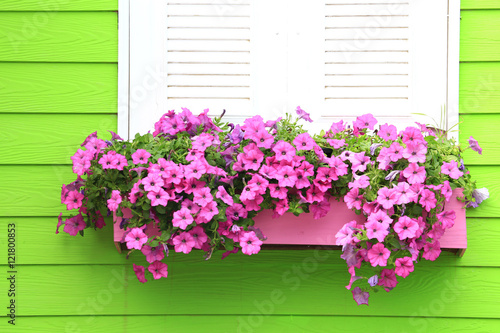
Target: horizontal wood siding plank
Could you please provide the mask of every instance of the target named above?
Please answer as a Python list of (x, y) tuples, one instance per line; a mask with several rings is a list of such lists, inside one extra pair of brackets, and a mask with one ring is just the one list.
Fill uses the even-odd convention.
[(118, 10), (118, 0), (42, 0), (44, 1), (36, 0), (2, 0), (0, 3), (0, 11), (111, 11)]
[(15, 114), (0, 114), (0, 129), (2, 140), (0, 140), (0, 151), (2, 151), (2, 157), (0, 164), (72, 164), (70, 157), (74, 154), (84, 140), (90, 133), (97, 131), (100, 138), (109, 140), (111, 136), (108, 130), (116, 131), (117, 123), (117, 115), (56, 114), (52, 115), (42, 114), (25, 115)]
[[(415, 316), (497, 318), (500, 308), (497, 296), (500, 292), (500, 276), (497, 269), (470, 267), (419, 267), (392, 291), (371, 295), (369, 307), (359, 306), (353, 301), (351, 292), (344, 288), (350, 277), (345, 267), (333, 267), (326, 265), (318, 265), (318, 260), (311, 256), (300, 262), (276, 263), (272, 265), (253, 264), (252, 259), (247, 257), (239, 262), (201, 265), (182, 263), (169, 265), (169, 275), (167, 279), (149, 281), (143, 284), (138, 281), (130, 265), (98, 265), (22, 266), (18, 267), (19, 293), (15, 300), (21, 304), (18, 314), (27, 316), (94, 315), (97, 309), (100, 315), (233, 314), (251, 314), (276, 299), (272, 314), (317, 315), (388, 316)], [(7, 292), (0, 295), (1, 304), (8, 304)], [(8, 280), (2, 279), (0, 283), (1, 290), (7, 290)]]
[(460, 109), (460, 113), (498, 113), (500, 109), (500, 62), (488, 62), (482, 63), (460, 63), (460, 99), (459, 103)]
[(118, 42), (117, 31), (117, 13), (113, 12), (0, 12), (0, 61), (29, 62), (117, 62), (117, 46)]
[[(85, 230), (85, 237), (77, 236), (70, 236), (61, 229), (59, 234), (55, 234), (57, 217), (14, 218), (0, 218), (0, 230), (7, 230), (8, 223), (14, 223), (16, 227), (17, 241), (20, 245), (17, 249), (17, 257), (16, 261), (18, 265), (62, 265), (70, 263), (75, 265), (102, 264), (130, 264), (144, 259), (142, 253), (136, 252), (132, 254), (129, 261), (124, 254), (118, 254), (113, 241), (112, 219), (107, 220), (107, 226), (102, 230)], [(455, 266), (477, 266), (500, 267), (500, 256), (495, 256), (490, 254), (500, 252), (500, 243), (496, 241), (500, 236), (500, 219), (469, 218), (467, 222), (468, 240), (468, 248), (462, 259), (450, 252), (442, 252), (438, 260), (434, 262), (428, 262), (424, 260), (421, 264), (434, 267)], [(211, 260), (207, 262), (203, 260), (201, 251), (194, 251), (187, 255), (172, 252), (166, 262), (181, 263), (190, 263), (194, 265), (229, 265), (235, 260), (250, 261), (264, 265), (300, 262), (308, 257), (314, 256), (315, 249), (321, 249), (322, 255), (330, 257), (323, 263), (328, 266), (334, 266), (345, 267), (345, 261), (340, 258), (340, 250), (331, 250), (320, 247), (311, 247), (311, 249), (293, 250), (263, 249), (258, 255), (250, 257), (239, 254), (230, 256), (221, 263), (222, 250), (214, 253)], [(43, 241), (40, 241), (40, 235), (44, 235)], [(243, 258), (237, 260), (238, 255)]]
[(493, 165), (500, 164), (500, 133), (498, 129), (500, 128), (500, 114), (478, 114), (476, 115), (464, 115), (460, 116), (460, 121), (461, 120), (459, 137), (461, 146), (464, 147), (469, 147), (468, 140), (471, 136), (476, 139), (483, 150), (481, 155), (471, 149), (467, 149), (463, 156), (464, 160), (467, 165)]
[(461, 11), (460, 43), (460, 61), (500, 61), (500, 10), (475, 10), (473, 11)]
[(497, 0), (461, 0), (461, 9), (500, 9), (500, 2)]
[(0, 101), (0, 113), (117, 113), (117, 64), (35, 63), (0, 63)]
[(465, 333), (474, 332), (493, 332), (500, 331), (500, 321), (488, 319), (455, 318), (381, 317), (324, 316), (310, 316), (276, 315), (265, 313), (265, 309), (252, 315), (228, 315), (220, 316), (212, 315), (204, 316), (200, 315), (178, 316), (174, 315), (158, 316), (98, 316), (38, 317), (20, 317), (16, 326), (16, 333), (44, 333), (80, 331), (99, 333), (146, 332), (156, 331), (163, 332), (167, 326), (169, 332), (210, 332), (209, 327), (221, 333), (244, 332), (279, 333), (301, 332), (314, 333), (332, 332), (332, 328), (335, 328), (335, 332), (357, 332), (366, 331), (373, 332), (375, 327), (390, 331), (397, 332), (404, 326), (404, 332), (411, 333), (430, 331), (449, 333), (461, 332)]
[[(71, 166), (67, 165), (15, 165), (0, 165), (0, 183), (2, 187), (0, 194), (0, 202), (7, 203), (0, 205), (0, 217), (5, 216), (57, 216), (60, 212), (65, 210), (64, 206), (60, 204), (60, 190), (62, 183), (66, 184), (75, 180), (77, 176), (72, 173)], [(500, 217), (500, 179), (494, 176), (500, 174), (500, 166), (471, 166), (470, 170), (479, 187), (488, 187), (491, 197), (487, 200), (477, 209), (469, 209), (466, 214), (470, 217)]]

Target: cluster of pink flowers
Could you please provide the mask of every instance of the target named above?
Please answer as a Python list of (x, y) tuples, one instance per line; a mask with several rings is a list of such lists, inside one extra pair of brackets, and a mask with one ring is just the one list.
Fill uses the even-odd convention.
[[(130, 251), (141, 251), (149, 266), (134, 265), (134, 271), (141, 282), (147, 282), (146, 274), (152, 274), (154, 280), (168, 276), (168, 266), (164, 261), (170, 249), (187, 254), (196, 248), (205, 252), (208, 259), (219, 246), (227, 249), (222, 258), (239, 251), (247, 255), (258, 254), (265, 239), (263, 232), (253, 226), (253, 218), (264, 209), (271, 209), (275, 218), (287, 212), (313, 214), (314, 218), (322, 218), (330, 211), (330, 197), (341, 197), (347, 206), (366, 217), (366, 223), (348, 222), (336, 235), (337, 245), (341, 245), (351, 278), (348, 286), (358, 304), (367, 303), (369, 291), (378, 286), (390, 291), (398, 283), (397, 276), (405, 278), (414, 270), (413, 263), (421, 258), (435, 260), (440, 254), (439, 238), (454, 224), (455, 212), (443, 210), (445, 202), (450, 200), (455, 181), (465, 176), (463, 165), (454, 160), (443, 161), (439, 151), (425, 138), (434, 134), (424, 126), (407, 128), (399, 133), (394, 125), (385, 124), (373, 135), (377, 120), (369, 114), (358, 117), (351, 127), (341, 121), (333, 124), (323, 137), (312, 137), (289, 118), (266, 122), (259, 116), (246, 119), (243, 125), (222, 124), (208, 117), (208, 110), (195, 117), (187, 108), (178, 114), (169, 110), (155, 125), (155, 133), (136, 137), (133, 142), (124, 141), (113, 133), (111, 141), (100, 140), (94, 132), (85, 141), (72, 158), (74, 171), (78, 176), (76, 181), (62, 187), (61, 202), (70, 210), (78, 209), (78, 214), (63, 221), (60, 214), (56, 233), (63, 224), (65, 232), (75, 235), (90, 227), (99, 228), (105, 226), (104, 217), (113, 213), (120, 217), (124, 208), (132, 213), (132, 218), (122, 218), (120, 226), (125, 232), (122, 240)], [(362, 278), (355, 273), (362, 265), (369, 265), (376, 272), (362, 285)], [(312, 121), (307, 113), (299, 107), (297, 113), (301, 119)], [(477, 192), (472, 202), (476, 204), (485, 198), (484, 192)], [(479, 145), (470, 138), (470, 148), (479, 151)], [(439, 164), (438, 170), (429, 168), (429, 161)], [(371, 141), (371, 145), (359, 145)]]

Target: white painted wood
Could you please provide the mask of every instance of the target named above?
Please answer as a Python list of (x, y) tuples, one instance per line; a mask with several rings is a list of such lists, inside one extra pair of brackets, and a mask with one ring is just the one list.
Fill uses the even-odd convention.
[(118, 135), (125, 139), (129, 139), (129, 64), (130, 66), (129, 57), (130, 50), (129, 45), (130, 40), (129, 35), (130, 14), (129, 7), (129, 0), (119, 0), (118, 23), (118, 121), (117, 125), (118, 129)]
[[(130, 37), (130, 133), (147, 132), (160, 115), (168, 110), (186, 107), (197, 113), (208, 107), (214, 116), (226, 109), (226, 120), (240, 122), (248, 116), (260, 114), (266, 119), (274, 119), (286, 112), (293, 113), (297, 104), (310, 113), (316, 123), (307, 127), (312, 131), (328, 128), (332, 121), (353, 119), (358, 115), (371, 112), (382, 122), (397, 123), (402, 129), (417, 119), (425, 123), (427, 119), (411, 116), (412, 112), (427, 113), (434, 117), (441, 107), (448, 104), (449, 124), (458, 121), (458, 52), (459, 6), (450, 4), (450, 27), (447, 22), (448, 2), (444, 0), (366, 0), (358, 2), (346, 0), (311, 1), (302, 0), (243, 1), (233, 0), (199, 0), (145, 1), (131, 0)], [(126, 117), (119, 115), (120, 129), (127, 125)], [(146, 91), (145, 98), (140, 95), (141, 88)]]
[(162, 106), (167, 78), (164, 59), (166, 59), (165, 48), (166, 38), (165, 34), (166, 30), (165, 24), (166, 10), (165, 2), (154, 0), (130, 0), (130, 84), (130, 98), (129, 110), (130, 114), (129, 131), (129, 137), (134, 137), (136, 132), (145, 133), (153, 129), (154, 123), (162, 113)]
[(447, 98), (447, 121), (448, 119), (447, 129), (453, 129), (448, 133), (448, 137), (454, 137), (458, 143), (459, 133), (459, 53), (460, 31), (460, 0), (450, 0), (448, 6), (449, 23), (448, 32), (448, 53)]
[(447, 13), (448, 1), (422, 0), (411, 1), (411, 28), (412, 32), (411, 37), (411, 48), (410, 52), (411, 56), (412, 69), (411, 92), (412, 92), (411, 101), (412, 113), (422, 113), (428, 116), (423, 116), (413, 115), (412, 118), (423, 123), (439, 123), (441, 118), (441, 111), (445, 108), (447, 101), (446, 93), (447, 81)]

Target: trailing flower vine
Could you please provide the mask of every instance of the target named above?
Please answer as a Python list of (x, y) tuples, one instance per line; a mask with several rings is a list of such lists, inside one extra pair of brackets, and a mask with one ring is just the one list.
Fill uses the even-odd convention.
[[(139, 135), (127, 142), (112, 132), (112, 141), (99, 140), (96, 132), (89, 135), (72, 157), (73, 171), (78, 177), (73, 183), (62, 186), (61, 201), (70, 211), (79, 210), (63, 221), (61, 212), (57, 227), (74, 236), (89, 228), (99, 229), (106, 225), (104, 218), (112, 213), (121, 218), (120, 228), (125, 230), (122, 240), (130, 251), (142, 251), (150, 266), (132, 265), (140, 282), (168, 276), (168, 265), (164, 262), (170, 247), (176, 252), (190, 253), (194, 248), (204, 251), (207, 260), (215, 249), (226, 248), (222, 258), (241, 250), (246, 255), (258, 254), (265, 239), (264, 233), (254, 226), (254, 217), (263, 209), (272, 209), (276, 218), (289, 211), (294, 214), (311, 213), (316, 218), (322, 218), (330, 211), (330, 197), (342, 199), (348, 207), (367, 218), (363, 224), (353, 221), (346, 223), (336, 235), (336, 244), (342, 246), (342, 257), (346, 262), (351, 278), (347, 286), (357, 304), (368, 304), (369, 293), (382, 288), (388, 291), (397, 286), (398, 278), (406, 278), (414, 269), (414, 263), (422, 259), (435, 260), (441, 252), (439, 240), (445, 231), (454, 225), (455, 211), (444, 209), (444, 204), (451, 199), (453, 189), (462, 187), (465, 206), (475, 207), (488, 197), (487, 189), (477, 189), (461, 158), (462, 151), (469, 149), (482, 153), (479, 143), (471, 137), (467, 148), (463, 148), (422, 124), (398, 132), (394, 125), (382, 124), (376, 129), (377, 120), (370, 114), (359, 116), (350, 127), (342, 121), (333, 124), (329, 130), (313, 137), (299, 125), (299, 120), (312, 121), (307, 113), (298, 106), (298, 120), (290, 116), (266, 122), (259, 116), (246, 119), (241, 126), (222, 122), (221, 118), (209, 119), (207, 110), (195, 117), (187, 108), (178, 114), (169, 110), (155, 125), (154, 134)], [(130, 212), (126, 219), (123, 212)]]

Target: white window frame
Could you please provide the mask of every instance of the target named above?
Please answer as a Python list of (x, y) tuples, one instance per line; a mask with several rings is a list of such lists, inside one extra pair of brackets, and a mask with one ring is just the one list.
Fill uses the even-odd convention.
[[(127, 139), (132, 139), (136, 133), (131, 133), (131, 114), (155, 107), (161, 97), (160, 86), (165, 84), (166, 78), (165, 68), (156, 64), (161, 63), (161, 59), (165, 45), (160, 43), (151, 43), (155, 40), (163, 40), (160, 27), (155, 26), (155, 20), (142, 20), (151, 12), (151, 8), (133, 6), (133, 15), (131, 15), (131, 0), (119, 0), (118, 20), (119, 24), (118, 65), (118, 134)], [(447, 32), (448, 38), (446, 103), (445, 107), (446, 111), (445, 128), (453, 127), (453, 131), (449, 132), (447, 137), (453, 137), (458, 141), (459, 107), (459, 51), (460, 29), (460, 0), (448, 0), (448, 27)], [(152, 2), (153, 10), (160, 15), (167, 14), (161, 12), (165, 6), (163, 5), (165, 0), (156, 0)], [(145, 49), (155, 56), (147, 60), (141, 59), (141, 53)], [(129, 43), (132, 37), (141, 44), (131, 48)], [(139, 67), (142, 73), (136, 72)], [(153, 129), (153, 123), (149, 127)]]

